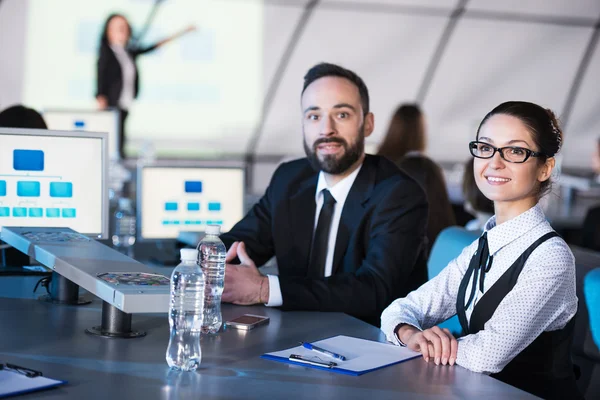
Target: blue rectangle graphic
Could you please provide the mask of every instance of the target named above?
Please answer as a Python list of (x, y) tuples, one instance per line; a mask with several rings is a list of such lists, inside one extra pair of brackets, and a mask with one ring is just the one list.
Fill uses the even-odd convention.
[(185, 192), (188, 193), (202, 193), (202, 181), (185, 181)]
[(29, 217), (38, 218), (44, 217), (43, 216), (43, 208), (39, 208), (35, 207), (37, 208), (29, 208)]
[(44, 152), (40, 150), (34, 150), (14, 149), (13, 152), (13, 166), (14, 170), (21, 171), (44, 171)]
[(0, 180), (0, 196), (6, 196), (6, 181), (2, 180)]
[(85, 126), (85, 121), (81, 120), (75, 120), (74, 123), (74, 127), (76, 128), (83, 129)]
[(34, 181), (17, 181), (17, 195), (21, 197), (40, 197), (40, 182)]
[(0, 217), (9, 217), (10, 215), (10, 208), (8, 207), (0, 207)]
[(27, 208), (25, 207), (13, 207), (13, 217), (26, 217), (27, 215)]
[(46, 217), (51, 218), (59, 218), (60, 216), (60, 209), (58, 208), (47, 208), (46, 211)]
[(76, 216), (76, 209), (72, 208), (63, 208), (62, 211), (62, 217), (65, 218), (75, 218)]
[(221, 203), (219, 202), (210, 202), (212, 203), (208, 203), (208, 210), (211, 211), (221, 211)]
[(191, 202), (187, 203), (187, 210), (190, 211), (199, 211), (200, 209), (200, 203), (196, 202)]
[(178, 203), (176, 202), (166, 202), (165, 205), (165, 211), (177, 211), (178, 209)]
[(52, 197), (69, 198), (73, 196), (73, 186), (71, 182), (50, 182), (50, 196)]

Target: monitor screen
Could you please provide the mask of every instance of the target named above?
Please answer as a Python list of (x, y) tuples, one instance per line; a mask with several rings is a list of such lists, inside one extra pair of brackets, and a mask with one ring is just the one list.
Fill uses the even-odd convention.
[(118, 144), (119, 146), (119, 110), (65, 110), (51, 109), (43, 111), (43, 117), (49, 129), (56, 130), (84, 131), (91, 132), (104, 132), (108, 133), (108, 141), (109, 157), (112, 161), (119, 159)]
[(143, 240), (176, 239), (181, 231), (203, 232), (207, 225), (221, 225), (221, 232), (229, 231), (243, 216), (244, 206), (244, 168), (182, 167), (146, 166), (138, 170), (137, 208), (138, 216), (138, 239)]
[(87, 133), (25, 129), (0, 128), (0, 226), (37, 227), (68, 227), (80, 233), (99, 238), (106, 238), (108, 234), (108, 197), (105, 183), (106, 167), (105, 156), (107, 135), (103, 133)]

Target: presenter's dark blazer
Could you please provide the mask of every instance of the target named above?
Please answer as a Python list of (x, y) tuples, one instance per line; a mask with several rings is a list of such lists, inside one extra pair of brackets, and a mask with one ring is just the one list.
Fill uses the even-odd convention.
[(381, 312), (396, 298), (403, 297), (426, 281), (425, 234), (428, 206), (424, 192), (415, 181), (396, 167), (390, 160), (368, 154), (344, 204), (337, 235), (331, 277), (316, 279), (308, 278), (309, 256), (313, 233), (316, 209), (315, 198), (318, 175), (305, 158), (282, 164), (275, 172), (265, 194), (246, 216), (221, 238), (228, 249), (234, 241), (244, 241), (250, 256), (259, 267), (275, 255), (277, 260), (284, 310), (305, 310), (343, 312), (379, 326)]
[[(107, 45), (101, 45), (99, 56), (97, 63), (97, 86), (96, 97), (100, 95), (106, 96), (109, 107), (118, 107), (118, 103), (122, 91), (123, 83), (121, 67), (113, 50)], [(132, 57), (136, 73), (135, 79), (134, 98), (137, 97), (139, 90), (139, 71), (137, 67), (136, 60), (139, 55), (150, 52), (157, 48), (157, 44), (151, 46), (142, 48), (138, 47), (128, 48), (127, 51)]]

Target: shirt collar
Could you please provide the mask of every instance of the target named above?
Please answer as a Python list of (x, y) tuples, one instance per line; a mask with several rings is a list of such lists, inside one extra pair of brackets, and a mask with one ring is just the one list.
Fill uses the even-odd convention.
[(328, 187), (323, 171), (319, 173), (318, 181), (315, 196), (315, 202), (318, 202), (319, 198), (323, 189), (328, 189), (335, 200), (337, 204), (343, 204), (358, 174), (362, 167), (362, 163), (358, 168), (349, 175), (331, 187)]
[(537, 205), (524, 212), (516, 217), (509, 220), (499, 225), (496, 225), (496, 217), (492, 216), (485, 225), (484, 232), (487, 232), (487, 237), (490, 255), (494, 255), (498, 251), (505, 246), (524, 235), (540, 224), (547, 220), (539, 203)]

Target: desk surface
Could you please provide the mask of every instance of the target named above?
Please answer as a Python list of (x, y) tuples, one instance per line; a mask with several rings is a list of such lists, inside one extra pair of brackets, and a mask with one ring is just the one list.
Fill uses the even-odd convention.
[(376, 328), (352, 317), (339, 313), (285, 312), (264, 307), (241, 307), (223, 305), (224, 318), (229, 319), (247, 313), (269, 315), (270, 323), (249, 332), (230, 330), (202, 339), (202, 365), (196, 373), (182, 373), (170, 371), (165, 361), (165, 353), (169, 337), (167, 314), (133, 315), (133, 328), (146, 330), (149, 335), (140, 339), (107, 339), (84, 334), (84, 329), (100, 324), (101, 304), (98, 300), (87, 306), (60, 306), (39, 302), (30, 298), (35, 279), (28, 277), (0, 277), (0, 296), (10, 296), (21, 292), (20, 298), (0, 297), (0, 361), (10, 362), (43, 371), (46, 376), (70, 381), (67, 386), (18, 398), (56, 398), (151, 399), (212, 398), (226, 399), (243, 398), (269, 399), (278, 398), (311, 398), (362, 399), (368, 398), (387, 399), (408, 398), (412, 399), (535, 398), (528, 394), (485, 375), (474, 373), (460, 367), (437, 367), (419, 358), (358, 377), (348, 376), (265, 360), (258, 357), (263, 353), (293, 347), (300, 341), (312, 341), (340, 334), (375, 340), (384, 340), (383, 334)]

